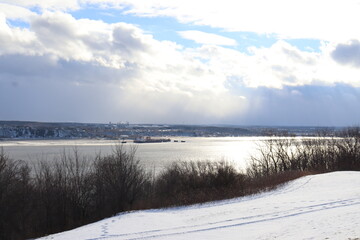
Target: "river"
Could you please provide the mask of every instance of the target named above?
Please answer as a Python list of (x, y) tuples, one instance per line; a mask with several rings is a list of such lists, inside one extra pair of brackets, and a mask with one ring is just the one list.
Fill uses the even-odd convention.
[[(135, 144), (131, 142), (124, 143), (124, 148), (137, 147), (136, 155), (143, 166), (148, 169), (157, 172), (176, 161), (206, 160), (213, 161), (225, 160), (234, 164), (237, 168), (241, 169), (245, 168), (251, 155), (256, 154), (259, 142), (268, 138), (262, 137), (173, 137), (171, 142), (157, 143), (147, 143)], [(22, 140), (2, 141), (0, 144), (11, 159), (20, 159), (29, 162), (35, 162), (39, 160), (54, 161), (63, 152), (71, 152), (75, 147), (81, 155), (91, 158), (100, 153), (103, 155), (110, 153), (118, 142), (111, 140), (80, 139), (76, 140)], [(178, 139), (178, 143), (173, 141)]]

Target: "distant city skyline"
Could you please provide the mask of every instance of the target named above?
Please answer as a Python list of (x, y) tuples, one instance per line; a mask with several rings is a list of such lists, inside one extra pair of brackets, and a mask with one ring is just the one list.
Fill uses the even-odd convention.
[(225, 0), (221, 1), (123, 0), (2, 0), (0, 6), (0, 120), (40, 121), (45, 122), (80, 122), (101, 123), (127, 121), (131, 123), (261, 125), (283, 126), (349, 126), (360, 125), (360, 33), (357, 26), (360, 21), (360, 0), (309, 1), (263, 0), (245, 1)]

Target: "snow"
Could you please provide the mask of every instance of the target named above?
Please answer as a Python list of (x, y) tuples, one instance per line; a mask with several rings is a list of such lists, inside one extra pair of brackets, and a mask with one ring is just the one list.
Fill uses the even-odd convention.
[(360, 237), (360, 172), (335, 172), (324, 174), (306, 176), (291, 182), (273, 191), (252, 196), (186, 207), (128, 212), (91, 224), (69, 231), (48, 236), (40, 239), (69, 240), (77, 239), (90, 240), (149, 239), (204, 239), (208, 240), (219, 239), (355, 239)]

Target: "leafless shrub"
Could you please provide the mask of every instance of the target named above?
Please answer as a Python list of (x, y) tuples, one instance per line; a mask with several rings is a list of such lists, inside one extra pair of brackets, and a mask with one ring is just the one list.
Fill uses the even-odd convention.
[(136, 148), (134, 147), (128, 152), (124, 150), (122, 145), (116, 145), (112, 154), (104, 157), (98, 156), (94, 164), (93, 181), (94, 186), (93, 193), (93, 203), (97, 215), (104, 216), (110, 216), (116, 213), (127, 210), (139, 200), (147, 192), (146, 187), (149, 187), (150, 181), (150, 175), (146, 173), (135, 156)]
[(76, 148), (70, 153), (62, 153), (59, 159), (54, 159), (54, 161), (43, 161), (38, 163), (34, 170), (34, 181), (36, 204), (36, 210), (39, 214), (38, 221), (36, 221), (38, 232), (42, 231), (49, 232), (55, 232), (83, 224), (87, 222), (87, 215), (89, 211), (90, 193), (92, 187), (90, 181), (91, 165), (87, 159), (80, 157)]
[(348, 170), (360, 170), (360, 128), (348, 128), (338, 133), (336, 138), (334, 133), (325, 134), (323, 131), (320, 136), (312, 138), (274, 138), (266, 141), (259, 147), (259, 156), (252, 156), (247, 172), (250, 176), (255, 177), (268, 176), (288, 171), (303, 171), (322, 172)]
[(27, 228), (26, 223), (30, 215), (31, 201), (28, 201), (29, 196), (31, 197), (32, 188), (30, 184), (30, 169), (23, 161), (12, 161), (4, 152), (3, 148), (0, 148), (0, 239), (23, 239), (30, 230)]
[(178, 205), (195, 203), (227, 198), (227, 197), (242, 194), (244, 179), (244, 175), (240, 173), (230, 164), (224, 161), (219, 162), (201, 161), (195, 162), (182, 162), (174, 163), (160, 174), (155, 183), (155, 195), (162, 205)]

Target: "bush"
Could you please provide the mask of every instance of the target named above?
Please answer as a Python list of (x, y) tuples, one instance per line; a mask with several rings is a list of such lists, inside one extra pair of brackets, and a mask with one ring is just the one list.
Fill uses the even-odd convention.
[(7, 157), (4, 151), (0, 148), (0, 239), (15, 240), (41, 236), (66, 230), (108, 217), (123, 211), (133, 209), (136, 203), (145, 198), (150, 192), (150, 177), (139, 164), (135, 156), (136, 148), (127, 153), (121, 146), (116, 146), (113, 153), (107, 156), (97, 156), (95, 160), (81, 158), (76, 148), (72, 153), (63, 153), (59, 158), (52, 161), (43, 161), (38, 163), (33, 170), (23, 161), (13, 161)]
[(27, 227), (27, 220), (29, 219), (31, 206), (31, 201), (29, 201), (29, 197), (31, 198), (32, 187), (30, 183), (30, 169), (23, 161), (11, 161), (1, 147), (0, 152), (0, 239), (22, 239), (31, 231)]
[(39, 162), (37, 166), (34, 170), (34, 183), (35, 207), (39, 217), (35, 220), (37, 232), (42, 233), (55, 232), (79, 226), (88, 222), (89, 214), (91, 208), (90, 204), (90, 194), (92, 190), (91, 179), (89, 174), (92, 172), (92, 165), (91, 161), (85, 158), (81, 158), (76, 148), (72, 154), (63, 152), (59, 159), (55, 159), (52, 162), (46, 161)]
[(111, 155), (103, 157), (97, 157), (94, 166), (94, 172), (92, 173), (93, 185), (93, 202), (95, 213), (98, 217), (106, 217), (126, 210), (130, 210), (132, 206), (136, 204), (139, 199), (144, 197), (150, 184), (150, 175), (146, 173), (135, 156), (136, 150), (134, 146), (128, 153), (123, 149), (122, 145), (117, 145)]
[[(173, 205), (181, 205), (202, 202), (228, 198), (228, 197), (241, 194), (245, 178), (244, 175), (236, 171), (234, 167), (228, 163), (223, 161), (221, 162), (197, 161), (199, 162), (182, 162), (173, 164), (162, 172), (155, 182), (155, 196), (160, 201), (162, 206)], [(240, 193), (234, 193), (240, 191)]]
[(323, 134), (315, 138), (302, 138), (288, 137), (286, 138), (280, 137), (264, 141), (259, 148), (259, 156), (252, 156), (247, 172), (253, 177), (258, 177), (275, 175), (279, 173), (290, 171), (301, 171), (322, 172), (352, 170), (360, 170), (360, 128), (349, 128), (337, 133), (336, 138), (334, 133)]

